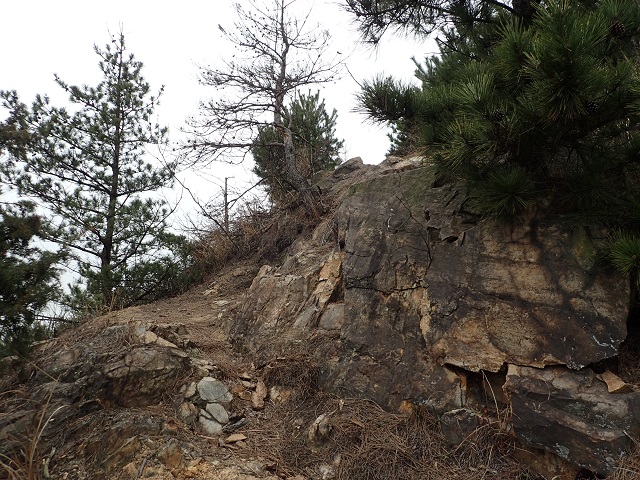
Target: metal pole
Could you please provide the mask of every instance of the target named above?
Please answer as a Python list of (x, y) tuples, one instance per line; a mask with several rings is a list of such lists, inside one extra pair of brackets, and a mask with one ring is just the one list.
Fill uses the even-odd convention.
[(228, 183), (228, 179), (232, 177), (225, 177), (224, 182), (224, 225), (226, 233), (229, 234), (229, 223), (228, 202), (228, 189), (227, 187)]

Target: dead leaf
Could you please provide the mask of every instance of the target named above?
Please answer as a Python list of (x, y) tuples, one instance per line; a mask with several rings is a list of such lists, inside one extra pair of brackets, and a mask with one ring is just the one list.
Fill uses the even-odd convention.
[(251, 398), (252, 408), (256, 410), (260, 410), (264, 408), (264, 399), (266, 398), (268, 390), (264, 382), (261, 379), (257, 382), (255, 391), (251, 394)]
[(597, 376), (601, 380), (606, 384), (609, 393), (627, 393), (632, 391), (632, 388), (619, 377), (610, 371), (608, 370)]
[(238, 433), (234, 434), (232, 434), (227, 437), (224, 441), (226, 444), (235, 443), (237, 442), (246, 440), (247, 438), (244, 434)]

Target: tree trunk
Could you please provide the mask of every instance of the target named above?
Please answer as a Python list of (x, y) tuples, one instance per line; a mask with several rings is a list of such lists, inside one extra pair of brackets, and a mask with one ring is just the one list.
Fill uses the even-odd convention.
[(306, 209), (309, 214), (314, 218), (318, 217), (317, 202), (315, 196), (309, 183), (300, 172), (296, 160), (293, 136), (289, 125), (285, 125), (284, 121), (285, 83), (287, 67), (287, 57), (290, 46), (288, 35), (285, 26), (285, 13), (286, 5), (283, 1), (278, 4), (279, 8), (279, 27), (281, 34), (282, 48), (279, 58), (279, 73), (275, 84), (274, 93), (274, 124), (283, 139), (286, 171), (286, 180), (293, 186)]
[(119, 68), (117, 82), (115, 103), (116, 107), (115, 115), (114, 150), (111, 165), (111, 173), (112, 175), (109, 196), (108, 208), (106, 220), (106, 228), (101, 255), (101, 270), (100, 274), (101, 282), (101, 291), (105, 305), (111, 305), (113, 301), (114, 282), (111, 267), (111, 259), (113, 248), (113, 240), (115, 229), (120, 167), (120, 159), (122, 139), (122, 101), (119, 90), (122, 79), (123, 53), (122, 47), (119, 53)]
[(309, 183), (306, 179), (300, 172), (296, 161), (295, 150), (292, 133), (289, 127), (281, 127), (284, 146), (284, 151), (287, 179), (293, 186), (298, 194), (307, 212), (315, 218), (319, 216), (317, 205), (317, 199)]

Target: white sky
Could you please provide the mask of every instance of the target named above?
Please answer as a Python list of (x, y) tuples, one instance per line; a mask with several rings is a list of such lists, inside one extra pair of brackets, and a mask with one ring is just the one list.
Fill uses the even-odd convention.
[[(109, 42), (109, 32), (117, 34), (122, 26), (128, 48), (144, 65), (142, 73), (154, 91), (165, 84), (165, 90), (158, 113), (160, 124), (169, 126), (171, 141), (181, 140), (179, 130), (188, 115), (197, 115), (197, 100), (210, 98), (217, 94), (197, 84), (198, 65), (216, 65), (229, 49), (217, 25), (229, 27), (234, 23), (232, 0), (155, 2), (138, 0), (3, 0), (0, 18), (0, 44), (2, 48), (2, 66), (0, 70), (0, 89), (17, 90), (23, 102), (29, 104), (37, 93), (50, 95), (53, 105), (63, 106), (67, 99), (52, 77), (56, 72), (66, 83), (96, 85), (100, 80), (97, 56), (93, 50), (93, 45), (103, 46)], [(375, 52), (365, 46), (358, 46), (358, 37), (352, 17), (342, 10), (336, 0), (299, 0), (298, 5), (312, 8), (312, 17), (331, 33), (336, 49), (344, 53), (353, 51), (346, 64), (358, 81), (371, 78), (378, 73), (385, 73), (404, 80), (412, 80), (414, 68), (411, 56), (421, 59), (435, 51), (433, 45), (387, 37)], [(364, 117), (351, 111), (355, 105), (354, 95), (358, 90), (358, 84), (347, 73), (337, 84), (327, 86), (320, 91), (328, 108), (338, 110), (338, 138), (345, 138), (346, 158), (361, 156), (366, 163), (378, 163), (384, 159), (388, 146), (386, 131), (367, 124)], [(213, 167), (214, 176), (247, 177), (250, 165), (234, 172), (223, 165)], [(197, 185), (202, 197), (216, 194), (217, 187), (210, 185)]]

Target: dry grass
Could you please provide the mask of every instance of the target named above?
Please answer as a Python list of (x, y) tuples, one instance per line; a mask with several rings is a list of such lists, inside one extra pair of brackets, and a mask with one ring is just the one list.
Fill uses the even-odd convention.
[(265, 384), (272, 386), (275, 385), (281, 387), (293, 389), (295, 396), (290, 400), (298, 402), (302, 402), (313, 397), (318, 392), (320, 376), (320, 364), (314, 359), (306, 355), (298, 355), (286, 357), (278, 358), (270, 362), (264, 367), (262, 376)]
[(27, 429), (23, 432), (9, 433), (5, 441), (4, 448), (0, 448), (0, 479), (5, 473), (7, 480), (36, 480), (49, 477), (48, 470), (48, 463), (40, 451), (43, 432), (55, 416), (64, 406), (60, 406), (49, 413), (52, 395), (48, 395), (44, 402), (34, 407), (29, 400), (23, 398), (23, 392), (12, 391), (4, 393), (17, 394), (0, 399), (0, 410), (10, 415), (26, 409), (30, 411), (24, 415), (23, 419), (30, 417), (31, 421)]
[[(510, 457), (514, 444), (513, 438), (499, 429), (498, 424), (487, 425), (474, 432), (473, 439), (466, 440), (456, 447), (448, 446), (442, 436), (437, 419), (425, 409), (418, 407), (410, 414), (395, 414), (386, 412), (373, 402), (353, 399), (343, 399), (319, 394), (305, 402), (275, 406), (269, 418), (261, 423), (261, 430), (251, 430), (253, 455), (268, 452), (278, 474), (285, 476), (303, 475), (318, 476), (318, 469), (330, 469), (338, 480), (438, 479), (465, 480), (532, 479), (536, 478)], [(328, 415), (331, 432), (324, 446), (309, 441), (307, 433), (309, 427), (320, 414)]]
[(635, 448), (625, 457), (621, 460), (612, 474), (607, 478), (610, 480), (636, 480), (640, 478), (640, 442), (635, 442)]
[(307, 215), (302, 207), (295, 208), (287, 206), (280, 209), (268, 210), (258, 205), (246, 204), (238, 211), (230, 222), (228, 233), (220, 224), (200, 232), (199, 238), (195, 243), (194, 253), (196, 264), (202, 271), (211, 272), (218, 271), (234, 259), (253, 258), (257, 261), (272, 261), (278, 258), (303, 232), (311, 230), (316, 224), (318, 220)]

